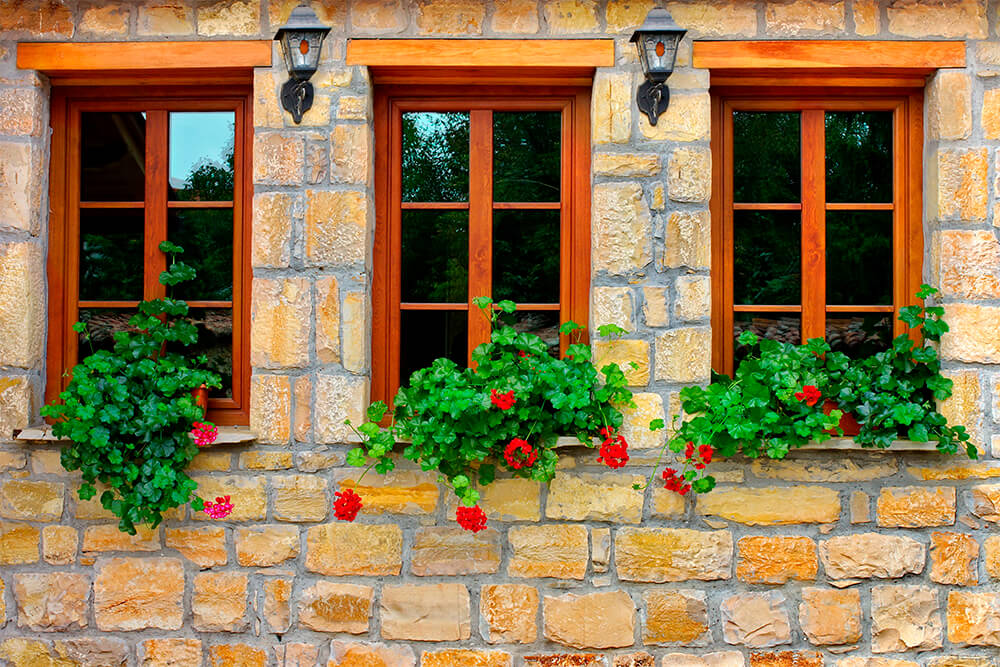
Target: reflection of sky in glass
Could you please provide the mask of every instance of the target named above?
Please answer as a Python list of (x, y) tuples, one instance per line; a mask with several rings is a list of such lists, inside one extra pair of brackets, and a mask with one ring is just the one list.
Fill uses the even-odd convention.
[(214, 163), (220, 166), (225, 165), (225, 157), (232, 149), (234, 141), (234, 112), (170, 112), (169, 153), (169, 177), (171, 185), (176, 188), (180, 188), (195, 167), (204, 162)]

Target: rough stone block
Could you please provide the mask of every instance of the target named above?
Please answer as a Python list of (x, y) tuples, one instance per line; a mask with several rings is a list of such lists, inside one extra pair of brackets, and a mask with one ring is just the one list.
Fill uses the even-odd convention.
[(254, 367), (267, 368), (300, 368), (306, 366), (309, 360), (309, 342), (311, 311), (310, 284), (306, 278), (286, 278), (272, 279), (256, 278), (253, 282), (251, 340), (251, 363)]
[(845, 3), (841, 0), (825, 0), (818, 2), (811, 0), (791, 0), (790, 2), (776, 3), (767, 3), (765, 10), (765, 28), (768, 35), (784, 36), (829, 35), (843, 34), (845, 27)]
[(877, 501), (877, 522), (880, 527), (902, 527), (911, 528), (931, 526), (942, 526), (954, 524), (956, 508), (956, 493), (954, 487), (914, 487), (888, 487), (882, 489)]
[(939, 150), (937, 156), (937, 213), (940, 218), (971, 222), (985, 220), (987, 216), (988, 187), (987, 183), (988, 163), (988, 152), (986, 148), (961, 151), (957, 150)]
[(989, 536), (984, 541), (984, 566), (987, 573), (992, 580), (1000, 579), (1000, 536)]
[(339, 480), (340, 490), (351, 489), (361, 496), (363, 505), (360, 513), (376, 515), (386, 513), (412, 515), (424, 515), (433, 513), (437, 508), (440, 491), (436, 481), (437, 473), (411, 470), (395, 470), (383, 475), (367, 475), (359, 487), (358, 482), (360, 471), (346, 470), (343, 477)]
[(324, 520), (330, 511), (332, 504), (328, 495), (326, 479), (313, 475), (284, 475), (272, 477), (271, 486), (274, 491), (273, 516), (280, 521), (303, 522), (315, 522)]
[(546, 510), (546, 518), (576, 521), (606, 521), (618, 523), (640, 523), (642, 516), (644, 500), (642, 491), (633, 488), (633, 484), (644, 484), (644, 476), (621, 473), (587, 474), (570, 474), (564, 473), (556, 476), (550, 484)]
[(733, 539), (730, 531), (717, 531), (709, 532), (686, 529), (646, 528), (629, 528), (617, 529), (615, 539), (615, 561), (619, 579), (626, 581), (640, 581), (657, 583), (696, 580), (708, 581), (731, 578)]
[(352, 435), (350, 429), (342, 423), (348, 418), (355, 424), (363, 423), (368, 404), (369, 386), (366, 378), (338, 375), (319, 374), (316, 378), (314, 415), (315, 423), (315, 437), (318, 444), (338, 444), (349, 442)]
[(951, 591), (948, 595), (948, 639), (951, 643), (963, 646), (1000, 646), (1000, 593), (992, 592), (971, 592)]
[(246, 616), (247, 606), (248, 574), (238, 572), (202, 572), (194, 576), (194, 591), (192, 599), (192, 625), (196, 630), (214, 632), (242, 632), (248, 628), (249, 622)]
[(372, 610), (374, 591), (372, 587), (363, 585), (343, 584), (320, 581), (303, 591), (299, 599), (299, 623), (306, 628), (321, 632), (343, 632), (353, 634), (367, 634)]
[[(71, 526), (64, 526), (50, 525), (43, 528), (42, 533), (43, 557), (46, 562), (52, 565), (67, 565), (75, 563), (78, 545), (78, 534), (76, 529)], [(4, 560), (0, 558), (0, 564)]]
[(994, 522), (1000, 522), (1000, 485), (981, 485), (972, 487), (971, 491), (972, 509), (973, 514), (987, 521)]
[(709, 268), (711, 259), (710, 250), (711, 250), (710, 219), (707, 211), (676, 211), (669, 214), (666, 225), (664, 264), (671, 269), (684, 267), (692, 269)]
[(38, 528), (27, 524), (0, 521), (0, 565), (14, 565), (36, 563), (39, 559), (40, 534)]
[(923, 570), (926, 556), (923, 544), (909, 537), (898, 535), (888, 535), (873, 533), (866, 533), (833, 537), (820, 543), (820, 554), (827, 577), (834, 579), (869, 578), (898, 578), (910, 573), (919, 575)]
[(65, 572), (51, 572), (47, 573), (14, 573), (12, 588), (18, 611), (17, 626), (35, 631), (50, 632), (79, 630), (88, 627), (87, 613), (89, 605), (90, 589), (90, 581), (87, 575)]
[(591, 320), (594, 328), (607, 324), (614, 324), (630, 331), (634, 328), (634, 312), (629, 289), (625, 287), (599, 287), (591, 287)]
[(635, 613), (635, 604), (626, 591), (611, 591), (579, 595), (570, 593), (557, 597), (545, 596), (543, 601), (544, 635), (547, 640), (578, 649), (593, 648), (601, 649), (629, 646), (634, 643)]
[(950, 331), (942, 336), (940, 352), (942, 360), (953, 360), (973, 363), (1000, 364), (1000, 337), (994, 336), (993, 332), (1000, 329), (1000, 307), (974, 304), (953, 303), (946, 306), (946, 319), (949, 325)]
[[(194, 481), (198, 484), (198, 493), (200, 497), (213, 502), (215, 498), (229, 495), (234, 508), (227, 520), (232, 521), (264, 521), (266, 510), (266, 485), (263, 477), (229, 475), (227, 476), (193, 476)], [(197, 512), (192, 514), (195, 520), (212, 520), (202, 512)]]
[(853, 8), (853, 14), (855, 26), (855, 32), (860, 36), (864, 36), (868, 37), (876, 35), (881, 31), (881, 18), (878, 0), (855, 0)]
[(537, 638), (536, 620), (539, 603), (538, 590), (531, 586), (516, 584), (483, 585), (480, 595), (480, 627), (483, 638), (489, 643), (519, 643), (530, 644), (535, 642)]
[(594, 175), (618, 177), (646, 177), (658, 175), (660, 169), (660, 162), (659, 155), (655, 153), (598, 153), (593, 155), (593, 164), (592, 168)]
[(411, 557), (411, 572), (418, 576), (488, 574), (498, 572), (501, 558), (501, 545), (500, 534), (494, 529), (489, 528), (479, 532), (473, 533), (456, 526), (434, 526), (419, 528), (414, 536)]
[(299, 530), (296, 526), (278, 525), (239, 527), (234, 532), (235, 549), (238, 563), (244, 567), (267, 567), (277, 565), (287, 560), (297, 558), (299, 554)]
[(263, 617), (270, 631), (276, 633), (283, 633), (287, 631), (290, 625), (291, 610), (290, 603), (293, 583), (291, 579), (272, 578), (265, 581), (262, 586), (264, 594)]
[(629, 386), (646, 386), (649, 382), (649, 343), (644, 340), (619, 339), (606, 341), (596, 340), (591, 343), (593, 355), (593, 365), (599, 370), (609, 364), (617, 364), (624, 374)]
[(539, 15), (537, 2), (533, 0), (496, 0), (491, 21), (491, 28), (493, 33), (536, 34), (539, 30)]
[(368, 222), (368, 201), (362, 193), (353, 191), (308, 191), (307, 196), (306, 219), (306, 256), (309, 263), (319, 266), (362, 263), (365, 257)]
[(740, 539), (737, 544), (739, 555), (736, 573), (738, 578), (748, 583), (783, 584), (790, 580), (810, 581), (815, 580), (818, 568), (816, 546), (811, 538), (797, 536), (747, 536)]
[(592, 192), (593, 262), (593, 271), (605, 271), (613, 275), (625, 275), (642, 269), (652, 261), (652, 219), (648, 208), (643, 199), (641, 186), (633, 182), (603, 183), (595, 185)]
[(840, 590), (816, 588), (805, 588), (802, 592), (802, 601), (799, 606), (799, 621), (803, 632), (813, 645), (837, 645), (852, 644), (862, 640), (862, 611), (859, 591), (855, 589)]
[(272, 132), (257, 132), (254, 137), (254, 182), (259, 184), (282, 185), (300, 185), (304, 179), (305, 147), (304, 140), (298, 136), (286, 136)]
[(119, 530), (117, 524), (88, 526), (84, 533), (82, 549), (84, 556), (91, 555), (99, 552), (120, 551), (159, 551), (161, 547), (159, 529), (152, 529), (145, 525), (136, 526), (136, 535), (130, 535)]
[(514, 664), (512, 656), (506, 652), (462, 649), (451, 649), (435, 651), (424, 651), (421, 655), (421, 667), (510, 667)]
[(307, 534), (306, 569), (323, 575), (342, 576), (374, 576), (399, 575), (402, 565), (402, 532), (398, 525), (371, 525), (336, 523), (310, 527)]
[(592, 126), (592, 140), (595, 145), (611, 143), (624, 144), (630, 140), (633, 99), (633, 93), (631, 85), (631, 76), (625, 72), (617, 72), (605, 69), (598, 69), (595, 75), (592, 96), (591, 118)]
[(932, 650), (942, 647), (942, 628), (937, 589), (921, 586), (874, 586), (872, 590), (871, 615), (872, 653), (882, 653)]
[(662, 395), (657, 393), (643, 392), (632, 395), (636, 406), (634, 409), (626, 406), (621, 407), (624, 419), (621, 429), (621, 433), (628, 443), (632, 450), (649, 449), (659, 448), (663, 445), (665, 438), (664, 430), (651, 431), (648, 426), (653, 419), (666, 419)]
[(267, 667), (267, 651), (242, 643), (236, 644), (219, 644), (211, 646), (208, 651), (209, 667)]
[(932, 258), (936, 259), (937, 282), (944, 295), (962, 298), (983, 298), (990, 299), (1000, 297), (1000, 243), (993, 232), (984, 230), (944, 230), (935, 234), (933, 241), (935, 245), (932, 249)]
[(187, 528), (165, 528), (165, 546), (176, 550), (184, 557), (202, 568), (207, 568), (226, 564), (228, 560), (226, 545), (225, 529), (221, 527)]
[(587, 529), (581, 525), (511, 526), (508, 536), (511, 548), (511, 554), (508, 566), (508, 577), (548, 577), (564, 579), (584, 579), (589, 558), (589, 550)]
[(985, 6), (976, 0), (953, 0), (947, 3), (929, 2), (925, 0), (912, 0), (904, 3), (895, 3), (888, 7), (887, 11), (889, 31), (894, 34), (909, 37), (932, 37), (984, 39), (989, 34)]
[(775, 591), (765, 593), (746, 593), (734, 595), (723, 600), (720, 607), (724, 641), (730, 644), (743, 645), (753, 648), (766, 648), (791, 642), (790, 622), (786, 608), (786, 597)]
[(111, 558), (98, 560), (96, 567), (97, 575), (94, 584), (94, 615), (98, 629), (105, 631), (130, 631), (152, 628), (164, 630), (179, 630), (183, 623), (183, 597), (185, 586), (182, 560), (173, 558)]
[(291, 384), (289, 376), (255, 374), (251, 379), (250, 428), (260, 444), (285, 444), (289, 442), (291, 434)]
[(690, 93), (671, 95), (670, 105), (665, 113), (659, 118), (656, 126), (650, 125), (647, 117), (643, 114), (639, 114), (639, 127), (645, 139), (653, 141), (672, 141), (681, 142), (708, 141), (710, 134), (710, 97), (707, 91), (697, 93)]
[(202, 667), (202, 644), (200, 639), (178, 638), (172, 639), (151, 639), (140, 642), (137, 649), (138, 657), (137, 664), (141, 667)]
[[(0, 366), (10, 366), (29, 369), (38, 367), (42, 360), (45, 322), (45, 265), (42, 247), (35, 243), (10, 242), (0, 244)], [(0, 378), (0, 395), (5, 404), (11, 402), (11, 408), (23, 402), (24, 390), (28, 385), (22, 380), (11, 378)], [(0, 425), (7, 425), (11, 428), (21, 428), (27, 424), (17, 424), (18, 420), (0, 417)], [(4, 107), (0, 91), (0, 110)], [(20, 396), (22, 400), (14, 402)]]
[(56, 521), (62, 516), (65, 487), (63, 483), (29, 480), (7, 480), (0, 487), (0, 518), (39, 521)]
[[(538, 522), (541, 517), (541, 484), (529, 479), (509, 478), (499, 479), (488, 485), (477, 487), (480, 494), (479, 505), (490, 521), (525, 521)], [(458, 505), (457, 496), (449, 492), (445, 495), (447, 506), (447, 514), (452, 517)]]
[(667, 174), (667, 186), (670, 200), (677, 202), (699, 203), (708, 201), (711, 194), (712, 175), (711, 162), (711, 155), (708, 149), (700, 148), (678, 148), (672, 152), (668, 163)]
[(693, 590), (661, 590), (651, 589), (643, 592), (643, 604), (645, 608), (645, 614), (642, 630), (642, 641), (644, 645), (679, 646), (707, 646), (711, 641), (705, 592)]
[(679, 276), (675, 282), (676, 292), (676, 298), (674, 306), (674, 311), (677, 318), (682, 321), (690, 321), (708, 319), (711, 314), (711, 279), (707, 276)]
[(972, 92), (970, 75), (963, 70), (951, 69), (938, 70), (929, 87), (928, 108), (926, 113), (928, 124), (927, 131), (930, 138), (953, 140), (967, 139), (972, 133), (972, 117), (971, 100)]
[(370, 644), (338, 641), (334, 639), (331, 643), (330, 657), (327, 667), (348, 667), (372, 665), (388, 667), (415, 667), (416, 660), (412, 649), (406, 645), (389, 646), (384, 644)]
[(238, 0), (233, 1), (221, 0), (197, 9), (198, 34), (204, 36), (257, 35), (261, 32), (260, 11), (260, 6), (251, 0), (242, 1)]
[(655, 363), (655, 379), (683, 383), (694, 383), (707, 381), (710, 374), (711, 348), (711, 330), (707, 327), (684, 327), (667, 331), (656, 338), (654, 351)]
[(978, 581), (977, 571), (978, 567), (979, 544), (972, 535), (948, 532), (932, 532), (931, 537), (931, 546), (930, 550), (931, 564), (930, 579), (938, 584), (970, 586), (976, 585)]
[(841, 505), (838, 492), (832, 488), (813, 486), (793, 486), (764, 488), (730, 487), (719, 488), (698, 498), (696, 508), (701, 515), (714, 516), (748, 525), (786, 525), (800, 523), (834, 523), (840, 518)]
[(383, 639), (434, 641), (464, 641), (470, 638), (470, 602), (468, 590), (463, 584), (448, 584), (383, 586), (380, 610), (382, 634)]

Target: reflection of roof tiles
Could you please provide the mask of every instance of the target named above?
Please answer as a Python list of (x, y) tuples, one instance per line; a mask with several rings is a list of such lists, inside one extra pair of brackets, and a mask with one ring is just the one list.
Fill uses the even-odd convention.
[[(745, 330), (751, 330), (760, 337), (787, 343), (797, 344), (801, 342), (800, 317), (780, 317), (776, 318), (754, 317), (750, 321), (734, 322), (734, 336), (738, 337)], [(879, 341), (879, 336), (866, 332), (863, 328), (864, 322), (863, 318), (827, 318), (826, 323), (826, 337), (832, 348), (845, 347), (852, 348), (867, 342)], [(887, 328), (888, 315), (881, 321), (876, 323), (879, 329), (883, 331)], [(891, 337), (891, 330), (883, 342), (887, 343)]]

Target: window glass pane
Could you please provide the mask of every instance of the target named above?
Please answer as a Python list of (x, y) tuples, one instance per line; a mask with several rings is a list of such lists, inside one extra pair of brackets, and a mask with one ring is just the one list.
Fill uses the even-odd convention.
[(892, 111), (851, 111), (847, 112), (827, 112), (825, 116), (826, 140), (827, 201), (843, 203), (861, 202), (866, 203), (872, 202), (887, 203), (892, 202), (893, 163), (892, 156)]
[(168, 239), (182, 247), (186, 251), (178, 258), (196, 269), (197, 275), (195, 280), (181, 283), (174, 288), (173, 296), (189, 300), (231, 301), (233, 297), (233, 229), (231, 209), (170, 209), (168, 219)]
[(734, 134), (733, 141), (734, 189), (734, 201), (749, 203), (799, 202), (801, 194), (800, 117), (799, 112), (758, 112), (736, 111), (733, 115)]
[(548, 345), (548, 353), (557, 359), (560, 353), (559, 320), (559, 311), (519, 311), (514, 312), (515, 320), (514, 327), (516, 331), (537, 335)]
[(834, 305), (891, 305), (893, 280), (892, 211), (826, 211), (826, 277), (827, 303)]
[(132, 316), (136, 314), (136, 309), (84, 308), (79, 311), (78, 320), (86, 325), (86, 332), (76, 334), (78, 343), (78, 362), (82, 360), (94, 352), (101, 350), (111, 350), (114, 346), (113, 334), (119, 331), (134, 331), (128, 323)]
[(402, 241), (401, 298), (403, 302), (466, 303), (468, 298), (468, 212), (462, 211), (404, 210), (402, 214)]
[(466, 311), (415, 311), (403, 310), (400, 319), (400, 385), (408, 384), (410, 375), (415, 371), (429, 365), (436, 358), (447, 357), (463, 368), (467, 365), (468, 316)]
[(795, 305), (801, 302), (800, 214), (796, 211), (735, 211), (734, 216), (734, 303), (760, 305)]
[(232, 353), (233, 325), (232, 310), (228, 308), (189, 308), (188, 320), (196, 326), (198, 331), (198, 342), (192, 346), (177, 346), (176, 350), (190, 357), (205, 355), (207, 360), (204, 367), (220, 375), (222, 380), (222, 389), (209, 388), (210, 397), (232, 397)]
[(439, 202), (468, 201), (469, 179), (469, 114), (465, 112), (408, 112), (402, 114), (402, 201)]
[(769, 339), (792, 344), (801, 344), (801, 316), (797, 313), (760, 313), (738, 312), (734, 316), (734, 354), (736, 365), (749, 354), (747, 347), (739, 344), (738, 339), (741, 333), (745, 331), (751, 331), (762, 339)]
[(233, 196), (235, 123), (234, 112), (170, 112), (169, 117), (169, 178), (168, 199), (175, 200), (231, 201)]
[(853, 358), (861, 358), (888, 349), (891, 343), (893, 330), (893, 315), (889, 313), (832, 313), (828, 312), (826, 316), (826, 339), (833, 350), (842, 352)]
[(82, 112), (81, 117), (81, 201), (144, 201), (145, 147), (145, 115), (139, 112)]
[(493, 226), (493, 266), (492, 295), (495, 300), (509, 299), (519, 303), (558, 303), (560, 282), (560, 214), (558, 210), (529, 211), (520, 210), (494, 211)]
[(143, 295), (143, 257), (144, 213), (142, 209), (81, 209), (80, 214), (80, 270), (79, 299), (84, 300), (140, 300)]
[(494, 136), (494, 200), (505, 202), (560, 202), (560, 148), (561, 114), (556, 111), (539, 112), (495, 112), (493, 116)]

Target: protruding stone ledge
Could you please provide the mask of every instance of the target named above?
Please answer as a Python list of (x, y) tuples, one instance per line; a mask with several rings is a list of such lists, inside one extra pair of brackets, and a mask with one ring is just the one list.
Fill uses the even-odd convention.
[[(216, 441), (207, 447), (215, 446), (250, 443), (256, 440), (256, 435), (250, 431), (248, 427), (236, 426), (220, 426)], [(69, 438), (61, 438), (54, 435), (50, 424), (36, 427), (30, 427), (15, 433), (14, 440), (18, 442), (31, 443), (67, 442)]]

